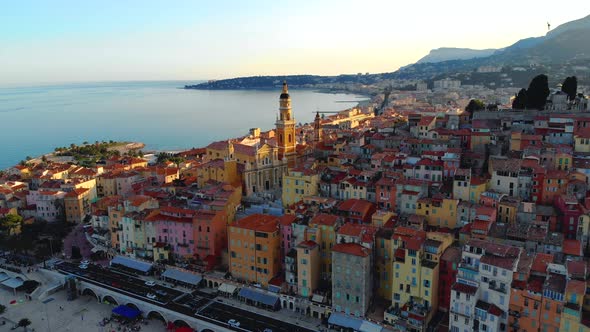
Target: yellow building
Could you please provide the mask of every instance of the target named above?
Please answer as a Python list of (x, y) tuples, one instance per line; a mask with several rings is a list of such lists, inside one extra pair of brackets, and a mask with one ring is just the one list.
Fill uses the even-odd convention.
[(586, 293), (586, 282), (578, 280), (568, 280), (567, 283), (563, 309), (561, 314), (559, 331), (590, 331), (590, 329), (586, 325), (582, 324), (583, 313), (582, 308), (584, 305), (584, 296)]
[(458, 199), (442, 198), (422, 198), (418, 200), (418, 204), (416, 210), (416, 214), (425, 217), (429, 225), (432, 226), (455, 229), (456, 228)]
[(280, 237), (278, 225), (278, 218), (274, 216), (258, 214), (254, 214), (238, 220), (231, 225), (228, 232), (229, 270), (233, 277), (243, 281), (257, 283), (267, 287), (269, 281), (278, 274), (281, 268), (280, 253)]
[[(395, 315), (401, 318), (407, 326), (407, 330), (425, 331), (430, 320), (438, 309), (438, 296), (439, 262), (440, 258), (444, 252), (453, 242), (453, 234), (421, 231), (406, 227), (398, 227), (394, 230), (393, 239), (393, 249), (392, 306), (385, 314), (385, 320), (395, 322)], [(412, 314), (415, 319), (403, 319), (408, 317), (408, 313)]]
[(588, 131), (583, 131), (574, 136), (575, 143), (574, 141), (574, 151), (577, 152), (590, 152), (590, 132)]
[[(209, 181), (222, 182), (220, 183), (226, 182), (236, 186), (241, 184), (241, 179), (237, 169), (237, 161), (232, 158), (226, 157), (223, 159), (215, 159), (190, 169), (190, 174), (194, 173), (197, 178), (197, 183), (199, 187), (204, 187)], [(233, 150), (233, 145), (230, 141), (228, 148), (229, 152)]]
[[(255, 145), (251, 146), (238, 143), (229, 143), (225, 141), (211, 143), (206, 149), (207, 153), (206, 156), (208, 160), (222, 159), (228, 161), (235, 161), (236, 167), (243, 164), (242, 178), (245, 186), (244, 190), (247, 196), (257, 192), (279, 189), (281, 185), (282, 176), (287, 172), (287, 161), (279, 158), (278, 148), (265, 144), (261, 146)], [(215, 175), (217, 180), (223, 178), (227, 183), (226, 176), (227, 173), (234, 174), (234, 169), (229, 169), (222, 174)], [(223, 168), (232, 167), (234, 164), (229, 164), (225, 162)]]
[(320, 175), (312, 169), (300, 167), (302, 168), (290, 169), (287, 174), (283, 175), (282, 201), (284, 206), (289, 206), (300, 201), (309, 196), (314, 196), (318, 194)]
[(309, 240), (300, 243), (296, 246), (297, 260), (298, 294), (304, 297), (310, 297), (319, 285), (320, 259), (319, 246), (316, 242)]
[(503, 223), (512, 224), (516, 223), (517, 214), (520, 203), (520, 199), (514, 197), (504, 196), (498, 204), (497, 207), (497, 221)]
[(392, 301), (392, 295), (393, 293), (391, 288), (393, 275), (393, 242), (392, 237), (394, 232), (390, 229), (381, 228), (376, 234), (376, 246), (375, 252), (376, 256), (375, 269), (375, 273), (378, 278), (378, 282), (377, 289), (379, 297), (388, 301)]
[(332, 270), (332, 260), (331, 249), (336, 243), (336, 232), (341, 222), (339, 217), (335, 215), (320, 213), (313, 217), (310, 221), (307, 230), (306, 239), (314, 241), (319, 244), (320, 258), (320, 277), (325, 280), (329, 280), (331, 278)]
[(390, 211), (384, 210), (377, 210), (372, 216), (372, 225), (378, 228), (379, 228), (383, 227), (386, 223), (393, 219), (396, 215), (395, 213)]
[(492, 139), (491, 133), (487, 132), (473, 132), (471, 136), (470, 145), (470, 149), (473, 151), (480, 151), (484, 149), (486, 145), (491, 143)]
[(71, 191), (65, 195), (64, 200), (65, 213), (66, 221), (72, 223), (80, 223), (84, 221), (85, 216), (91, 213), (91, 190), (84, 188), (76, 189)]
[(573, 167), (573, 159), (571, 154), (567, 153), (556, 153), (554, 159), (554, 169), (561, 170), (568, 170)]

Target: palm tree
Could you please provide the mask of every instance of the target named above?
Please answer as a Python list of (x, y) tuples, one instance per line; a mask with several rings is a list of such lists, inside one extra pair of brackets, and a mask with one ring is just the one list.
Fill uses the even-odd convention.
[(23, 327), (24, 331), (27, 331), (27, 327), (31, 324), (31, 321), (27, 318), (23, 318), (18, 322), (18, 326), (21, 327)]

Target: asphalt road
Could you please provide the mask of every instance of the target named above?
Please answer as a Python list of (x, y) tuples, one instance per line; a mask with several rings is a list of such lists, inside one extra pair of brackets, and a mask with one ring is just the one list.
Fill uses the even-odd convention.
[(198, 313), (200, 314), (213, 319), (225, 322), (235, 318), (240, 324), (240, 328), (255, 332), (262, 332), (267, 328), (272, 330), (272, 332), (311, 332), (312, 330), (290, 323), (265, 316), (254, 313), (222, 303), (214, 301)]
[[(89, 282), (113, 291), (122, 293), (142, 301), (162, 307), (238, 331), (262, 332), (267, 328), (274, 332), (311, 332), (315, 331), (300, 326), (221, 303), (215, 300), (216, 296), (196, 290), (191, 293), (187, 293), (157, 284), (153, 286), (146, 286), (143, 279), (124, 274), (118, 273), (96, 265), (89, 265), (87, 269), (80, 269), (77, 264), (63, 262), (56, 267), (63, 272), (76, 275)], [(231, 328), (227, 323), (231, 318), (240, 322), (240, 328)], [(147, 293), (156, 294), (156, 299), (147, 298)]]

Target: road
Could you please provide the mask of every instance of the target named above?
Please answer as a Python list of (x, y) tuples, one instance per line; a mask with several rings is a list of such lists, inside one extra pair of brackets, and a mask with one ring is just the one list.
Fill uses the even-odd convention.
[[(231, 306), (218, 301), (216, 296), (197, 291), (189, 293), (157, 284), (153, 286), (146, 286), (143, 279), (125, 274), (119, 273), (97, 265), (90, 264), (87, 269), (80, 269), (77, 264), (64, 262), (56, 266), (61, 273), (75, 275), (82, 280), (112, 291), (117, 292), (136, 299), (145, 302), (171, 310), (227, 328), (239, 331), (261, 332), (268, 328), (273, 332), (312, 332), (313, 330), (295, 325), (288, 322)], [(240, 328), (229, 327), (227, 323), (231, 318), (240, 322)], [(155, 300), (147, 297), (148, 293), (156, 295)]]

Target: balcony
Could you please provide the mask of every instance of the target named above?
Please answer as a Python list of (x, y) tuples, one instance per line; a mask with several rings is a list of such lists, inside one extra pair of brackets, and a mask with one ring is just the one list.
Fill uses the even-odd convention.
[(506, 286), (502, 286), (498, 285), (495, 281), (491, 281), (489, 284), (489, 289), (499, 292), (503, 294), (507, 294), (508, 292)]
[(451, 306), (450, 311), (454, 314), (460, 315), (464, 317), (471, 318), (471, 315), (461, 310), (457, 307), (455, 307)]
[(463, 261), (459, 264), (459, 269), (465, 269), (470, 271), (471, 272), (479, 272), (479, 270), (478, 266), (472, 265), (467, 263)]

